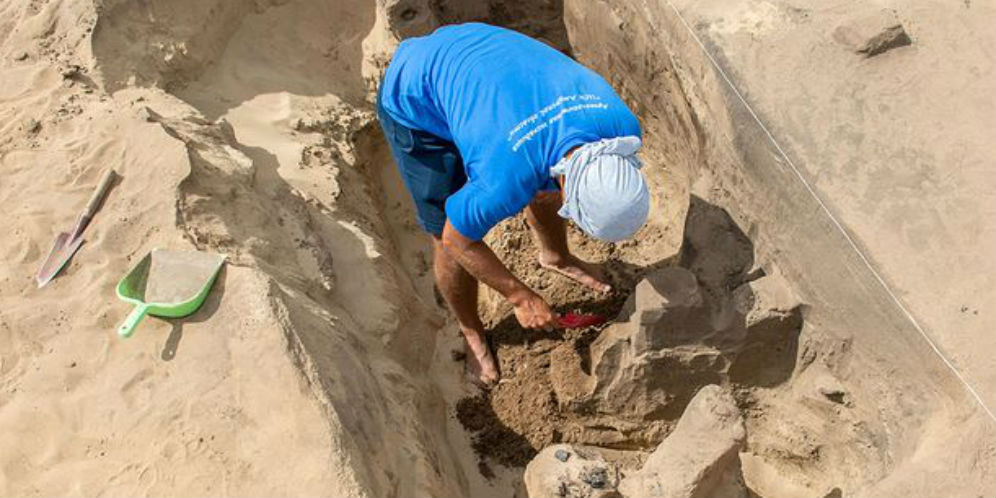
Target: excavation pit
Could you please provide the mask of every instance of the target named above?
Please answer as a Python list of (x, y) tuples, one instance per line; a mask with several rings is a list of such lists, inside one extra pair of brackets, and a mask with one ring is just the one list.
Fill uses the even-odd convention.
[[(522, 329), (499, 296), (483, 307), (493, 311), (484, 317), (502, 372), (502, 381), (490, 391), (461, 400), (456, 407), (457, 417), (474, 436), (474, 447), (485, 460), (508, 466), (523, 466), (546, 446), (561, 442), (637, 453), (650, 451), (666, 437), (695, 393), (703, 386), (717, 384), (736, 392), (741, 404), (750, 405), (753, 387), (775, 387), (786, 381), (794, 369), (798, 338), (802, 325), (801, 307), (784, 281), (755, 269), (751, 243), (725, 211), (693, 196), (680, 253), (647, 266), (628, 264), (630, 248), (598, 243), (577, 244), (582, 258), (602, 262), (615, 291), (602, 296), (558, 275), (537, 268), (535, 248), (525, 223), (517, 219), (502, 225), (494, 236), (496, 251), (516, 274), (523, 275), (560, 312), (601, 313), (616, 319), (598, 327), (541, 332)], [(583, 236), (572, 230), (572, 241), (581, 242)]]
[[(107, 90), (142, 93), (143, 124), (156, 123), (184, 149), (190, 166), (176, 186), (175, 229), (194, 247), (230, 254), (233, 266), (261, 276), (281, 343), (306, 387), (285, 392), (319, 402), (327, 427), (335, 477), (352, 483), (337, 490), (381, 496), (520, 495), (523, 467), (553, 443), (598, 447), (625, 469), (636, 470), (673, 430), (695, 395), (712, 384), (731, 396), (744, 420), (743, 446), (737, 452), (746, 486), (758, 495), (886, 494), (923, 464), (923, 451), (940, 446), (937, 429), (966, 420), (966, 406), (855, 257), (772, 151), (767, 140), (663, 2), (605, 2), (275, 1), (107, 3), (94, 33), (93, 50)], [(412, 210), (372, 111), (371, 98), (396, 38), (422, 34), (440, 23), (482, 19), (523, 31), (563, 50), (606, 77), (639, 117), (644, 131), (643, 160), (654, 198), (649, 225), (633, 240), (616, 245), (599, 244), (570, 231), (571, 247), (584, 259), (606, 264), (614, 292), (602, 297), (539, 267), (533, 242), (522, 217), (506, 221), (486, 239), (513, 272), (561, 311), (594, 312), (616, 317), (612, 325), (553, 333), (522, 331), (503, 299), (484, 291), (480, 305), (505, 378), (489, 394), (469, 388), (449, 352), (460, 347), (456, 327), (432, 291), (431, 246), (413, 223)], [(125, 44), (135, 31), (156, 33), (148, 44)], [(974, 426), (959, 441), (968, 441), (983, 430)]]

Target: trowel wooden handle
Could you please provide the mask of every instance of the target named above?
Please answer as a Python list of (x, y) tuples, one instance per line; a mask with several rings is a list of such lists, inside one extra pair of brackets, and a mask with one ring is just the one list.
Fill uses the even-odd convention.
[(93, 193), (86, 206), (83, 215), (88, 218), (93, 216), (102, 199), (113, 182), (116, 174), (114, 168), (109, 168), (101, 177), (97, 187)]

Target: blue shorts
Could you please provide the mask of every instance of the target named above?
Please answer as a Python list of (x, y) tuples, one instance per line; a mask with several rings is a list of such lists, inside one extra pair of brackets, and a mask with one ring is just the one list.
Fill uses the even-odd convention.
[(413, 200), (419, 225), (427, 232), (437, 237), (441, 236), (446, 221), (445, 206), (446, 199), (463, 187), (467, 180), (462, 158), (455, 144), (424, 131), (411, 129), (397, 122), (383, 109), (378, 95), (378, 116), (387, 141), (390, 146), (401, 176)]

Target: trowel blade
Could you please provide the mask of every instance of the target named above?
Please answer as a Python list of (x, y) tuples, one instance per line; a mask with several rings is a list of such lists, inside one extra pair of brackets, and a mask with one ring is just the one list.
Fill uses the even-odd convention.
[(570, 312), (563, 315), (558, 318), (558, 324), (563, 328), (582, 328), (600, 325), (607, 321), (607, 317), (597, 314), (581, 314)]
[(84, 239), (81, 236), (71, 240), (69, 233), (62, 232), (58, 234), (48, 255), (39, 270), (36, 276), (36, 281), (39, 288), (43, 287), (55, 277), (68, 262), (83, 243)]

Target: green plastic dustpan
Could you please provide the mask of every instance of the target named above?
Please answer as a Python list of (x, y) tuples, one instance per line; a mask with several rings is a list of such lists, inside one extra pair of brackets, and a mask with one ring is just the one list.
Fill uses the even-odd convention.
[(118, 298), (136, 306), (117, 330), (120, 337), (129, 337), (146, 314), (163, 317), (174, 318), (188, 316), (200, 308), (225, 260), (225, 256), (216, 254), (194, 251), (177, 251), (154, 249), (123, 277), (118, 284), (116, 290)]

